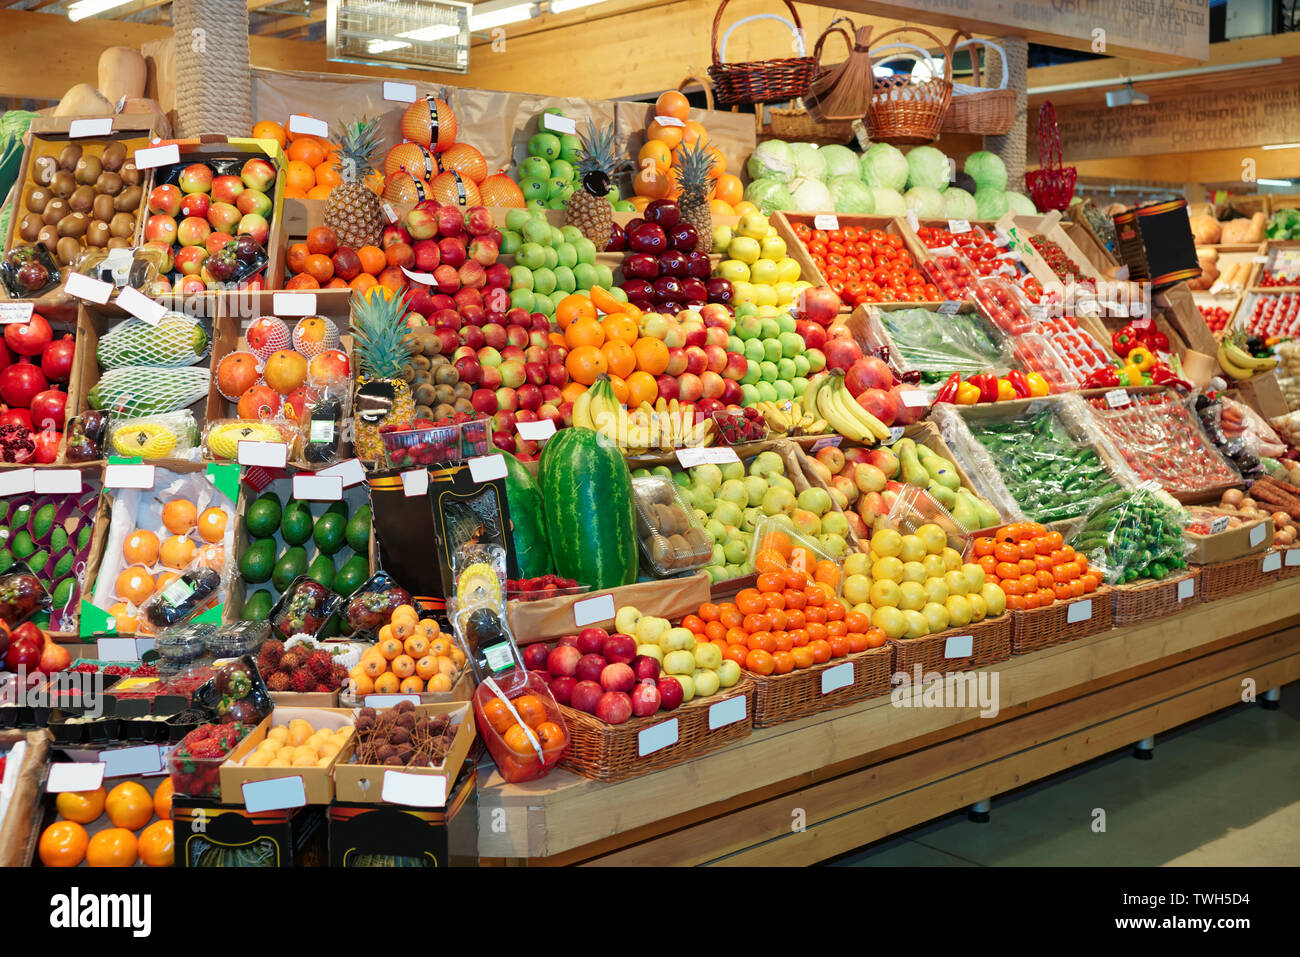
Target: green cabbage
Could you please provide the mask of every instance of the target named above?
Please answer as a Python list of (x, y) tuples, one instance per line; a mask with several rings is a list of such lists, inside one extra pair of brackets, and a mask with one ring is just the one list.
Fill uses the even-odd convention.
[(790, 149), (794, 155), (797, 177), (821, 180), (825, 177), (826, 169), (826, 163), (818, 148), (811, 143), (798, 142), (790, 144)]
[(860, 161), (861, 178), (866, 185), (873, 187), (880, 187), (899, 192), (906, 186), (909, 169), (905, 155), (892, 145), (881, 143), (874, 143), (867, 148)]
[(788, 190), (786, 182), (777, 177), (762, 177), (751, 181), (744, 191), (744, 200), (751, 202), (767, 215), (779, 209), (794, 209), (794, 203)]
[(875, 203), (870, 187), (865, 186), (856, 176), (856, 161), (854, 175), (838, 176), (831, 178), (827, 184), (834, 210), (838, 213), (849, 213), (865, 215), (872, 215), (875, 211)]
[(837, 144), (820, 147), (819, 152), (825, 163), (825, 173), (823, 179), (828, 182), (835, 177), (846, 176), (859, 179), (858, 155), (848, 148)]
[(978, 218), (978, 208), (974, 197), (963, 189), (952, 187), (942, 193), (943, 203), (943, 209), (942, 218), (971, 220)]
[(897, 190), (877, 186), (870, 187), (875, 208), (875, 215), (882, 216), (905, 216), (907, 209), (903, 197)]
[(1005, 195), (1008, 207), (1013, 212), (1017, 215), (1036, 215), (1037, 211), (1032, 201), (1027, 197), (1021, 193), (1014, 191), (1005, 191)]
[(795, 175), (795, 155), (789, 144), (779, 140), (769, 140), (759, 144), (751, 154), (746, 165), (746, 169), (752, 181), (764, 178), (775, 178), (788, 183)]
[(934, 219), (943, 217), (944, 202), (942, 193), (937, 190), (927, 186), (914, 186), (903, 195), (903, 200), (907, 209), (915, 212), (919, 219)]
[(985, 220), (997, 220), (1008, 211), (1008, 203), (1005, 191), (993, 189), (981, 189), (976, 192), (974, 199), (977, 207), (977, 218)]
[(1007, 185), (1007, 171), (1002, 159), (990, 151), (978, 151), (967, 156), (963, 169), (976, 183), (977, 193), (982, 190), (991, 189), (999, 191), (1005, 190)]
[(826, 186), (819, 180), (809, 177), (798, 177), (789, 184), (789, 193), (793, 201), (793, 208), (800, 212), (816, 212), (829, 211), (834, 208), (831, 196)]
[(919, 146), (913, 148), (906, 156), (908, 167), (907, 187), (917, 186), (928, 187), (940, 193), (947, 188), (950, 181), (951, 167), (947, 156), (937, 149), (929, 146)]

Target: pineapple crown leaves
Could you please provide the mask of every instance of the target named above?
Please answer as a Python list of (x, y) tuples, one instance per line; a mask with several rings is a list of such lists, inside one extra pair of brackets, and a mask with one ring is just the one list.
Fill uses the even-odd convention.
[(684, 194), (698, 193), (702, 195), (708, 192), (710, 175), (716, 163), (716, 157), (710, 152), (701, 138), (692, 146), (679, 148), (678, 154), (679, 160), (674, 172), (677, 184)]
[[(587, 135), (581, 137), (581, 147), (575, 165), (577, 171), (584, 180), (592, 173), (603, 173), (606, 178), (610, 180), (619, 173), (628, 169), (633, 165), (627, 156), (620, 156), (615, 131), (612, 125), (606, 126), (598, 130), (593, 121), (589, 120)], [(609, 190), (607, 189), (595, 191), (602, 195)]]
[(335, 135), (339, 143), (338, 160), (332, 165), (345, 182), (359, 182), (374, 171), (373, 158), (382, 144), (382, 136), (379, 119), (361, 118), (338, 124)]
[(391, 378), (400, 376), (402, 367), (414, 354), (415, 344), (404, 320), (409, 308), (409, 291), (388, 297), (375, 288), (367, 294), (353, 293), (350, 303), (351, 325), (354, 341), (354, 350), (363, 373), (376, 378)]

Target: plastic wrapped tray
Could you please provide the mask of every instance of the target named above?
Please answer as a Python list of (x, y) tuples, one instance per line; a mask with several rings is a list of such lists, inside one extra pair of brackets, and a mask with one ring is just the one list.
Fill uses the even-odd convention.
[(637, 531), (642, 557), (655, 576), (662, 578), (696, 570), (709, 565), (713, 552), (713, 540), (692, 517), (690, 508), (677, 491), (676, 483), (663, 477), (653, 476), (634, 479), (632, 484), (635, 509), (637, 514)]

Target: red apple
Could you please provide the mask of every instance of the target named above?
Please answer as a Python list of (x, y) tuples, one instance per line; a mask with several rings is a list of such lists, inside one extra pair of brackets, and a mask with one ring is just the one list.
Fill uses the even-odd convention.
[(578, 683), (575, 678), (566, 676), (552, 678), (549, 683), (550, 691), (557, 702), (563, 705), (572, 706), (572, 692)]
[(608, 724), (615, 725), (625, 723), (632, 715), (632, 705), (630, 697), (627, 693), (620, 691), (611, 691), (603, 694), (597, 702), (595, 713), (598, 718)]
[(628, 635), (620, 633), (611, 634), (605, 641), (601, 653), (612, 663), (630, 663), (636, 656), (636, 644), (635, 639)]
[[(573, 677), (580, 681), (601, 681), (601, 676), (608, 663), (601, 655), (593, 653), (588, 653), (581, 656), (575, 668)], [(605, 690), (622, 690), (605, 688)]]
[(656, 687), (660, 695), (662, 710), (673, 710), (680, 706), (684, 697), (684, 691), (682, 686), (676, 678), (668, 676), (657, 679)]
[(658, 678), (661, 668), (660, 661), (648, 655), (637, 655), (630, 664), (638, 681), (649, 680), (653, 681)]
[[(572, 689), (570, 697), (570, 707), (589, 714), (596, 714), (598, 704), (605, 694), (604, 689), (596, 681), (579, 681)], [(630, 702), (628, 708), (630, 715)]]
[(554, 676), (559, 677), (566, 676), (573, 677), (582, 655), (576, 647), (564, 644), (562, 639), (560, 644), (549, 653), (546, 664), (547, 670)]
[(548, 660), (551, 649), (543, 642), (536, 642), (525, 646), (522, 653), (522, 659), (526, 669), (535, 671), (548, 670)]
[(633, 716), (642, 717), (652, 715), (658, 711), (661, 703), (661, 696), (653, 678), (637, 683), (631, 694), (631, 704)]

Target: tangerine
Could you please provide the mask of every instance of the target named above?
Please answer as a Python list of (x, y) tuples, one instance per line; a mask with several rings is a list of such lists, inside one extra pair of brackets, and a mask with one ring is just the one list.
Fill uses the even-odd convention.
[(199, 534), (207, 543), (218, 543), (223, 541), (228, 521), (228, 517), (223, 509), (214, 506), (206, 509), (198, 515), (197, 526)]
[(287, 149), (286, 154), (289, 160), (295, 162), (302, 162), (310, 167), (316, 167), (326, 160), (327, 148), (317, 137), (304, 135), (295, 137)]
[(159, 540), (157, 535), (151, 531), (139, 529), (130, 534), (123, 546), (123, 556), (128, 563), (150, 566), (157, 562), (159, 553)]
[(593, 317), (582, 316), (574, 319), (565, 330), (564, 335), (566, 344), (571, 350), (583, 346), (593, 346), (598, 348), (603, 345), (605, 338), (604, 332), (599, 321)]
[(89, 839), (84, 828), (78, 823), (71, 821), (59, 821), (47, 827), (42, 833), (38, 845), (38, 855), (42, 863), (48, 867), (76, 867), (85, 859)]
[(71, 792), (60, 792), (56, 799), (56, 807), (60, 815), (67, 820), (80, 824), (88, 824), (96, 820), (104, 811), (106, 793), (101, 787), (93, 791)]
[(636, 357), (638, 369), (654, 376), (662, 375), (666, 371), (669, 361), (669, 350), (665, 343), (661, 340), (649, 337), (640, 337), (633, 346)]
[(153, 816), (154, 810), (153, 798), (143, 786), (135, 782), (127, 781), (116, 786), (107, 795), (105, 806), (109, 818), (116, 827), (135, 831), (145, 826)]
[(137, 847), (139, 858), (148, 867), (170, 867), (174, 865), (174, 838), (173, 823), (169, 820), (160, 820), (148, 826), (140, 835)]
[(532, 732), (518, 724), (513, 724), (504, 734), (504, 740), (508, 748), (513, 752), (513, 756), (522, 764), (528, 765), (537, 762), (539, 758), (538, 751), (540, 743)]
[(363, 245), (357, 251), (357, 255), (360, 261), (363, 272), (370, 275), (378, 275), (387, 265), (387, 257), (383, 250), (373, 245)]
[(113, 621), (113, 629), (120, 633), (134, 633), (138, 627), (138, 617), (132, 614), (125, 602), (117, 602), (110, 606), (107, 613)]
[(154, 792), (153, 801), (155, 814), (161, 820), (171, 820), (171, 809), (174, 787), (170, 775), (162, 780)]
[(162, 521), (167, 530), (175, 534), (186, 534), (197, 525), (197, 509), (193, 502), (186, 499), (173, 499), (165, 504), (162, 511)]
[(176, 569), (184, 569), (193, 559), (197, 550), (196, 543), (184, 535), (174, 535), (163, 542), (160, 551), (161, 561), (165, 566)]
[(129, 867), (135, 864), (138, 854), (138, 842), (134, 832), (124, 827), (113, 827), (97, 833), (89, 840), (86, 850), (86, 861), (89, 867)]
[(252, 129), (252, 137), (259, 139), (271, 139), (276, 141), (283, 150), (287, 143), (287, 135), (283, 126), (276, 121), (263, 120), (256, 123)]
[(298, 190), (304, 194), (315, 186), (315, 175), (313, 166), (300, 160), (291, 160), (286, 166), (285, 176), (286, 188)]
[(130, 566), (120, 573), (115, 584), (115, 592), (118, 597), (137, 606), (142, 605), (154, 592), (154, 580), (145, 569), (138, 566)]
[(531, 727), (536, 727), (547, 719), (545, 704), (539, 696), (525, 693), (511, 702), (524, 723)]
[(607, 363), (604, 355), (597, 346), (583, 345), (571, 350), (565, 359), (565, 366), (572, 380), (584, 386), (591, 386), (599, 376), (607, 372)]

